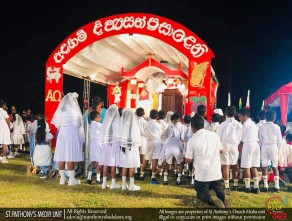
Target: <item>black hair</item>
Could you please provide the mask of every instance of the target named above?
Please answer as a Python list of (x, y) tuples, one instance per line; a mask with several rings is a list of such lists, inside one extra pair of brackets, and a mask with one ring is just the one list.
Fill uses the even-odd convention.
[(270, 110), (266, 112), (266, 121), (270, 122), (274, 122), (276, 118), (276, 112), (272, 110)]
[(158, 111), (154, 109), (153, 108), (150, 112), (150, 118), (153, 119), (157, 119), (158, 117)]
[(37, 144), (41, 144), (46, 142), (46, 124), (44, 120), (42, 119), (41, 119), (37, 121), (38, 128), (37, 129), (35, 137), (36, 137), (36, 142)]
[(0, 99), (0, 107), (3, 107), (6, 103), (3, 99)]
[(166, 82), (166, 80), (162, 80), (162, 84), (163, 82), (166, 86), (167, 85)]
[(197, 114), (204, 117), (206, 112), (206, 106), (204, 105), (199, 105), (197, 108)]
[(214, 113), (212, 116), (212, 122), (219, 122), (220, 123), (221, 122), (221, 118), (219, 114), (218, 113)]
[[(220, 123), (221, 123), (225, 121), (226, 120), (226, 116), (222, 115), (220, 115), (220, 120), (221, 118)], [(235, 115), (235, 117), (236, 117), (236, 116)]]
[(241, 108), (238, 112), (238, 114), (240, 114), (244, 116), (250, 117), (250, 111), (249, 110), (245, 108)]
[(178, 120), (180, 119), (180, 116), (177, 114), (172, 114), (171, 117), (171, 121)]
[(257, 115), (257, 118), (260, 120), (265, 120), (266, 118), (266, 111), (262, 110), (260, 110)]
[(184, 120), (185, 124), (189, 124), (191, 121), (191, 116), (190, 115), (186, 115), (184, 118)]
[(236, 114), (236, 107), (234, 106), (227, 106), (225, 109), (225, 114), (229, 117), (234, 117)]
[(122, 109), (121, 107), (119, 108), (118, 109), (120, 117), (122, 116), (123, 107)]
[(94, 99), (93, 97), (92, 104), (92, 108), (95, 110), (98, 105), (103, 102), (103, 99), (100, 97), (95, 97)]
[(197, 130), (205, 128), (204, 127), (204, 122), (203, 118), (197, 115), (196, 114), (193, 118), (192, 116), (191, 123), (191, 127), (192, 127)]
[(166, 115), (165, 111), (161, 110), (159, 111), (158, 112), (158, 118), (161, 119), (165, 119)]
[(140, 107), (136, 109), (136, 115), (139, 117), (143, 117), (141, 116), (145, 115), (145, 112), (143, 108), (141, 107)]
[(287, 134), (286, 136), (286, 140), (289, 142), (292, 142), (292, 134)]
[(97, 111), (93, 110), (94, 111), (91, 111), (89, 115), (91, 120), (93, 121), (96, 117), (100, 115), (101, 114)]

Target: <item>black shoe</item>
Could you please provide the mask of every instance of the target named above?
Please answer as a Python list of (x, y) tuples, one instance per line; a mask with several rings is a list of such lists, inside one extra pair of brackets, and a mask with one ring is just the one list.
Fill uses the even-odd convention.
[(145, 177), (144, 179), (144, 176), (140, 176), (139, 179), (140, 181), (144, 181)]
[(157, 178), (151, 178), (151, 184), (159, 184), (159, 182), (155, 179)]
[(278, 188), (274, 188), (274, 192), (277, 193), (281, 192), (280, 191)]
[(264, 185), (264, 183), (261, 179), (259, 182), (259, 185)]
[(268, 188), (263, 187), (262, 192), (268, 192)]
[(181, 181), (176, 181), (176, 186), (177, 186), (181, 185)]
[(250, 191), (255, 194), (259, 194), (260, 193), (260, 189), (258, 188), (254, 188)]
[(163, 181), (163, 185), (168, 185), (168, 181)]
[(249, 188), (244, 187), (242, 188), (238, 188), (238, 191), (248, 193), (252, 192), (251, 191), (251, 189)]
[(244, 184), (245, 183), (243, 179), (239, 179), (238, 182), (240, 184)]
[(58, 172), (59, 171), (54, 171), (51, 176), (51, 178), (55, 178), (57, 176)]
[(86, 185), (87, 184), (91, 185), (92, 183), (92, 181), (87, 179), (86, 181)]
[(233, 186), (232, 189), (234, 191), (238, 191), (238, 186)]

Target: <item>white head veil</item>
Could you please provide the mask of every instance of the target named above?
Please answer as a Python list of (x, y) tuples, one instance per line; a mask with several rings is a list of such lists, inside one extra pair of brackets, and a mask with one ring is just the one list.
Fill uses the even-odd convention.
[(63, 126), (72, 126), (79, 127), (79, 132), (82, 140), (84, 141), (84, 136), (83, 119), (81, 111), (77, 100), (78, 96), (79, 95), (75, 92), (71, 93), (71, 91), (64, 96), (60, 102), (56, 111), (55, 112), (51, 122), (53, 124), (58, 128), (62, 127)]
[(137, 118), (134, 113), (130, 108), (124, 108), (122, 112), (122, 116), (120, 122), (120, 146), (125, 148), (129, 148), (129, 150), (132, 146), (136, 146), (137, 147), (141, 145), (141, 136), (140, 129), (139, 127)]
[(21, 135), (26, 133), (25, 130), (24, 124), (22, 119), (20, 115), (18, 114), (15, 115), (14, 129), (13, 127), (14, 133), (14, 134)]
[(165, 118), (165, 121), (168, 125), (172, 123), (171, 118), (171, 116), (175, 113), (172, 111), (168, 111)]
[(110, 105), (106, 112), (105, 118), (104, 118), (102, 126), (102, 130), (99, 137), (102, 144), (106, 144), (105, 145), (114, 143), (119, 141), (119, 129), (120, 115), (118, 110), (118, 106), (115, 104), (111, 104), (113, 105)]

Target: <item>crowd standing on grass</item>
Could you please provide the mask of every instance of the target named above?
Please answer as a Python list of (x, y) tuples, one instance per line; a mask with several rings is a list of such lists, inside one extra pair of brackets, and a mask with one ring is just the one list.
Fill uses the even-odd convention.
[[(51, 122), (58, 130), (56, 136), (56, 148), (52, 145), (53, 136), (50, 132), (49, 125), (44, 114), (32, 114), (30, 110), (24, 111), (19, 115), (15, 107), (11, 108), (9, 115), (5, 100), (0, 100), (0, 137), (1, 153), (0, 162), (5, 163), (25, 151), (29, 153), (31, 162), (28, 168), (28, 174), (43, 174), (42, 178), (52, 177), (60, 176), (60, 185), (78, 185), (82, 182), (76, 179), (75, 167), (84, 161), (85, 134), (89, 132), (89, 166), (85, 184), (89, 185), (98, 184), (103, 188), (118, 189), (133, 191), (140, 191), (140, 186), (135, 185), (135, 179), (153, 184), (171, 185), (170, 176), (175, 178), (174, 185), (190, 185), (195, 189), (198, 198), (205, 203), (222, 208), (227, 208), (231, 206), (231, 191), (242, 191), (246, 193), (259, 194), (263, 192), (280, 192), (280, 183), (292, 182), (292, 131), (275, 123), (277, 116), (274, 110), (259, 110), (257, 117), (258, 123), (252, 120), (249, 109), (243, 108), (238, 110), (233, 106), (227, 106), (224, 111), (216, 108), (209, 123), (206, 118), (206, 109), (205, 105), (198, 105), (196, 113), (184, 116), (180, 116), (172, 111), (152, 110), (147, 114), (142, 106), (136, 109), (120, 108), (115, 104), (111, 105), (106, 109), (102, 98), (98, 97), (93, 99), (93, 105), (82, 115), (78, 101), (78, 94), (74, 92), (65, 95), (60, 102)], [(110, 173), (111, 181), (108, 185), (108, 172)], [(127, 185), (127, 176), (130, 181)]]

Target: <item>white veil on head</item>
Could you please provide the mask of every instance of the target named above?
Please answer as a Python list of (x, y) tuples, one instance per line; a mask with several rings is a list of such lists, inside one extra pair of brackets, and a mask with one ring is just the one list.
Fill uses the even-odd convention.
[(19, 114), (16, 114), (15, 117), (14, 127), (13, 129), (15, 134), (19, 134), (19, 135), (27, 133), (25, 131), (25, 129), (24, 124), (22, 118)]
[(51, 121), (51, 123), (55, 125), (58, 129), (59, 128), (63, 126), (72, 126), (79, 127), (79, 132), (82, 139), (84, 142), (84, 136), (83, 119), (81, 111), (77, 100), (78, 96), (79, 95), (75, 92), (72, 93), (70, 92), (63, 97), (58, 106), (56, 111), (55, 112)]
[(168, 111), (165, 118), (165, 121), (168, 125), (172, 123), (171, 120), (171, 116), (175, 113), (172, 111)]
[(133, 111), (129, 108), (125, 108), (122, 112), (122, 116), (120, 122), (120, 146), (122, 147), (131, 149), (132, 146), (136, 146), (137, 147), (141, 145), (141, 136), (140, 129), (139, 127), (137, 118)]
[(104, 120), (103, 119), (102, 129), (99, 137), (102, 144), (106, 144), (105, 145), (114, 143), (119, 141), (119, 131), (120, 115), (118, 110), (118, 106), (115, 104), (111, 104), (113, 105), (110, 105), (106, 112), (106, 114)]

